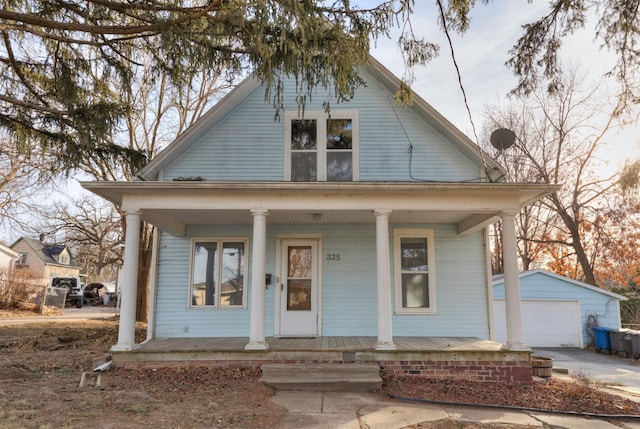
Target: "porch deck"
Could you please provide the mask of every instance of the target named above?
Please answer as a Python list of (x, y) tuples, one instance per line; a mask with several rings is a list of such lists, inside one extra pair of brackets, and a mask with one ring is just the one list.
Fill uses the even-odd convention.
[(419, 375), (442, 379), (446, 378), (517, 381), (523, 379), (531, 379), (530, 351), (503, 351), (502, 344), (492, 341), (464, 337), (394, 337), (397, 350), (375, 350), (376, 337), (348, 337), (266, 338), (270, 349), (263, 351), (243, 350), (248, 341), (247, 337), (221, 338), (175, 338), (157, 339), (146, 342), (130, 351), (112, 351), (113, 366), (124, 367), (198, 366), (210, 366), (224, 368), (259, 368), (266, 363), (286, 363), (309, 364), (325, 363), (364, 364), (377, 363), (383, 373)]

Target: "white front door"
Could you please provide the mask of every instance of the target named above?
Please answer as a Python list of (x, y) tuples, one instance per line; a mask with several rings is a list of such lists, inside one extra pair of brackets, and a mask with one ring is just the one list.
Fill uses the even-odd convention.
[(319, 239), (287, 239), (282, 241), (280, 274), (281, 272), (280, 297), (280, 336), (319, 336), (319, 274), (320, 270), (319, 245)]

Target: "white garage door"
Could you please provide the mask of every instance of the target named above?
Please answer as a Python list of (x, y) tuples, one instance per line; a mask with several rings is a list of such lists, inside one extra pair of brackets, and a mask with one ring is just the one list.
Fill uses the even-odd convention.
[[(555, 301), (533, 300), (522, 300), (523, 337), (526, 344), (533, 347), (581, 347), (581, 327), (579, 313), (579, 301)], [(494, 319), (495, 341), (505, 343), (506, 339), (506, 322), (505, 303), (504, 299), (494, 299)]]

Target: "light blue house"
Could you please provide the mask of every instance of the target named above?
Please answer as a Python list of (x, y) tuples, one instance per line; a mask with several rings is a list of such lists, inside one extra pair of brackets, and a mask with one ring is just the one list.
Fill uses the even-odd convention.
[[(328, 114), (322, 105), (327, 98), (322, 90), (299, 111), (292, 81), (286, 84), (284, 113), (275, 121), (273, 105), (264, 102), (264, 90), (255, 79), (247, 79), (146, 166), (135, 182), (90, 182), (82, 186), (120, 206), (127, 218), (126, 255), (136, 255), (140, 219), (158, 227), (150, 301), (149, 339), (185, 339), (240, 338), (246, 351), (269, 351), (281, 339), (372, 338), (371, 351), (395, 351), (400, 338), (464, 338), (487, 342), (491, 337), (491, 279), (485, 227), (500, 218), (505, 225), (506, 263), (514, 298), (507, 307), (517, 321), (519, 308), (514, 216), (521, 208), (558, 188), (553, 185), (507, 182), (503, 169), (419, 96), (411, 107), (395, 106), (392, 100), (400, 81), (374, 59), (360, 73), (366, 83), (348, 103), (333, 104)], [(113, 351), (134, 351), (135, 290), (138, 259), (126, 257), (123, 269), (124, 285), (119, 340)], [(503, 349), (528, 351), (515, 322)]]
[[(596, 326), (621, 329), (620, 314), (620, 301), (626, 301), (625, 297), (597, 287), (544, 270), (533, 270), (520, 273), (521, 303), (524, 341), (530, 346), (547, 347), (577, 347), (582, 348), (593, 344), (593, 333), (592, 328)], [(493, 282), (495, 341), (502, 341), (506, 340), (506, 325), (504, 291), (504, 276), (495, 276)]]

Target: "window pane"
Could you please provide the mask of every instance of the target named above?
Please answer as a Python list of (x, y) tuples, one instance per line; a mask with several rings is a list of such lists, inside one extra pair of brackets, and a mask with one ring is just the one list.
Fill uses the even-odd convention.
[(352, 152), (327, 152), (327, 181), (339, 182), (342, 181), (352, 181), (353, 173)]
[(327, 119), (327, 149), (352, 149), (352, 119)]
[(313, 150), (317, 149), (317, 131), (316, 120), (292, 120), (291, 150)]
[(291, 180), (294, 181), (304, 182), (317, 181), (317, 157), (315, 152), (308, 153), (308, 152), (291, 153)]
[(427, 238), (401, 238), (401, 265), (402, 271), (428, 271), (427, 248)]
[(288, 278), (311, 278), (312, 258), (312, 250), (310, 246), (288, 246)]
[(287, 306), (287, 310), (292, 311), (307, 311), (311, 310), (311, 279), (306, 280), (288, 280)]
[(428, 274), (406, 274), (402, 273), (402, 304), (403, 308), (429, 308), (428, 278)]
[(216, 267), (217, 251), (217, 242), (196, 242), (195, 247), (193, 263), (192, 286), (192, 305), (215, 305), (215, 282), (217, 275)]
[(239, 306), (243, 305), (244, 278), (243, 277), (245, 260), (244, 247), (244, 243), (240, 242), (223, 242), (222, 267), (222, 277), (220, 289), (220, 306)]

